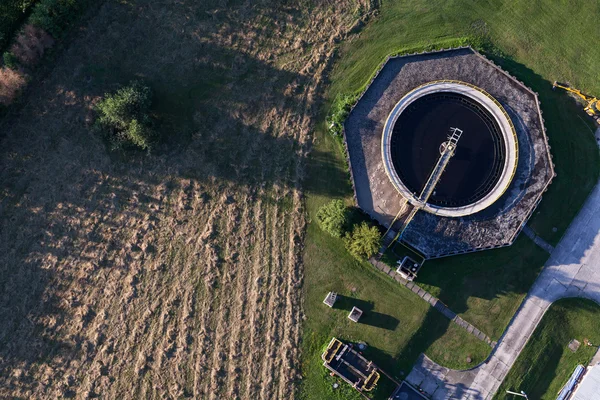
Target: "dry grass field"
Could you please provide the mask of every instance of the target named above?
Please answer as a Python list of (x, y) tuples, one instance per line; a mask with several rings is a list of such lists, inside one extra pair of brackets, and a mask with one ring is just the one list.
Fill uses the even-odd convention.
[[(21, 104), (0, 120), (0, 398), (8, 398), (250, 398), (291, 398), (298, 375), (298, 348), (302, 315), (300, 254), (305, 223), (300, 186), (324, 76), (336, 43), (351, 31), (370, 7), (353, 1), (217, 2), (135, 0), (118, 2), (106, 1), (52, 58), (44, 73), (30, 84)], [(144, 79), (154, 90), (158, 128), (167, 139), (153, 154), (128, 156), (107, 153), (104, 143), (90, 131), (92, 105), (103, 95), (134, 78)]]

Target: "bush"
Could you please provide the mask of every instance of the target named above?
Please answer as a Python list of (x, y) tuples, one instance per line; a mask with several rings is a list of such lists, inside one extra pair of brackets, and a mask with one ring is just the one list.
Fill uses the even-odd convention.
[(322, 229), (335, 237), (342, 237), (345, 228), (348, 221), (348, 211), (342, 200), (332, 200), (331, 202), (321, 207), (318, 211), (316, 216), (319, 224)]
[(30, 17), (29, 22), (38, 27), (43, 29), (51, 34), (55, 38), (61, 37), (66, 30), (79, 16), (86, 6), (87, 0), (42, 0), (34, 6)]
[(22, 72), (11, 69), (10, 68), (2, 67), (0, 70), (0, 104), (6, 106), (10, 105), (12, 103), (20, 89), (24, 86), (26, 81), (25, 77)]
[(42, 29), (31, 24), (27, 24), (18, 34), (11, 48), (11, 53), (14, 57), (15, 61), (22, 65), (33, 66), (39, 62), (48, 48), (52, 47), (54, 41), (48, 33)]
[(362, 260), (368, 259), (378, 252), (381, 244), (381, 234), (376, 226), (370, 226), (367, 222), (363, 222), (354, 226), (352, 233), (348, 233), (344, 238), (347, 250), (356, 258)]
[(19, 63), (17, 57), (11, 52), (7, 52), (3, 53), (3, 63), (5, 67), (13, 70), (17, 70), (19, 65)]
[(326, 120), (328, 127), (328, 131), (334, 136), (341, 136), (343, 132), (343, 125), (352, 107), (357, 102), (357, 96), (353, 95), (338, 95), (334, 101), (330, 112)]
[(120, 89), (114, 94), (106, 94), (104, 99), (97, 104), (95, 108), (98, 115), (95, 126), (103, 133), (113, 149), (139, 148), (149, 151), (156, 137), (149, 114), (152, 98), (152, 92), (150, 88), (139, 81), (133, 81), (127, 86)]

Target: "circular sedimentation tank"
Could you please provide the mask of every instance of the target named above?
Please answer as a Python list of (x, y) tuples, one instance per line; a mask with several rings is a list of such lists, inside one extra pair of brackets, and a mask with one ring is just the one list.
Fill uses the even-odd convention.
[[(458, 217), (475, 213), (487, 208), (502, 196), (511, 182), (517, 165), (518, 147), (514, 126), (506, 112), (494, 98), (480, 88), (459, 81), (435, 81), (415, 88), (399, 101), (390, 114), (384, 127), (382, 142), (382, 154), (386, 171), (397, 190), (411, 203), (435, 214), (452, 217)], [(419, 196), (430, 178), (450, 133), (451, 128), (458, 128), (463, 132), (452, 156), (426, 203), (420, 201)]]

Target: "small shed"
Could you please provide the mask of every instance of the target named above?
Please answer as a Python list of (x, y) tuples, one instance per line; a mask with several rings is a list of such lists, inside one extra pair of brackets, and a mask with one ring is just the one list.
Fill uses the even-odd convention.
[(323, 302), (325, 304), (331, 308), (332, 308), (335, 303), (337, 299), (337, 293), (335, 292), (329, 292)]
[(358, 321), (362, 315), (363, 311), (356, 307), (353, 307), (349, 315), (348, 316), (349, 319), (355, 322), (359, 322)]

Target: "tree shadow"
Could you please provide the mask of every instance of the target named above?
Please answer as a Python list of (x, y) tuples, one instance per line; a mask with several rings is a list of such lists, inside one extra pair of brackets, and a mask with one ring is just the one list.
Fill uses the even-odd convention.
[[(336, 158), (332, 156), (330, 152), (317, 149), (312, 149), (310, 155), (307, 159), (307, 175), (311, 178), (304, 181), (303, 185), (307, 193), (319, 195), (326, 195), (332, 198), (342, 198), (347, 196), (352, 189), (349, 173), (343, 163)], [(333, 151), (344, 151), (335, 142)], [(335, 139), (325, 139), (333, 141)]]
[(396, 357), (401, 363), (406, 373), (410, 372), (407, 361), (412, 359), (412, 363), (417, 360), (420, 354), (425, 352), (437, 340), (444, 335), (450, 325), (451, 321), (443, 316), (435, 309), (432, 306), (427, 312), (418, 331), (414, 333), (400, 354)]

